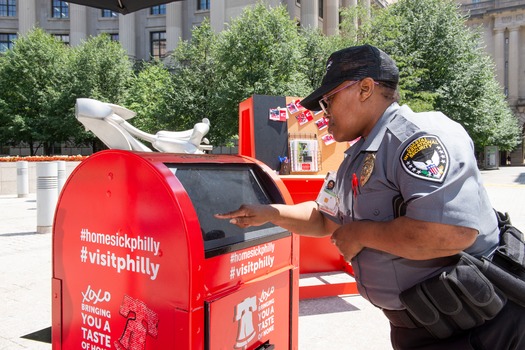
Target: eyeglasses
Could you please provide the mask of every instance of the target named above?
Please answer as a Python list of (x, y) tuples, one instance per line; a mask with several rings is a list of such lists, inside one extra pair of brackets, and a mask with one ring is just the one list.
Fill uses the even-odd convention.
[[(341, 91), (358, 83), (361, 80), (356, 80), (358, 81), (351, 81), (347, 84), (336, 90), (326, 95), (321, 99), (319, 100), (319, 104), (322, 110), (325, 114), (329, 115), (329, 110), (331, 101), (336, 94)], [(379, 82), (374, 81), (374, 85), (379, 85)]]
[(323, 98), (319, 100), (319, 104), (322, 110), (325, 114), (329, 114), (328, 110), (329, 110), (330, 103), (333, 97), (339, 92), (345, 89), (354, 85), (359, 82), (359, 80), (357, 81), (351, 81), (347, 84), (336, 90), (324, 96), (323, 97)]

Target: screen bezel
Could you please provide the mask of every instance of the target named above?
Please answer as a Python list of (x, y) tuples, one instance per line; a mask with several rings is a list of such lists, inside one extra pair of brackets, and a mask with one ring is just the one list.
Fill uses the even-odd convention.
[[(192, 203), (200, 223), (199, 210), (198, 204), (194, 202), (191, 194), (193, 189), (186, 186), (184, 178), (176, 175), (178, 170), (186, 171), (191, 170), (204, 172), (209, 171), (239, 171), (248, 172), (257, 188), (263, 193), (269, 203), (284, 203), (283, 197), (272, 178), (253, 163), (230, 163), (226, 164), (220, 163), (167, 163), (165, 164), (178, 180), (186, 191)], [(290, 232), (280, 227), (270, 223), (259, 227), (251, 227), (246, 229), (242, 229), (229, 223), (232, 227), (231, 230), (240, 231), (235, 234), (220, 238), (205, 240), (205, 232), (201, 233), (204, 245), (205, 253), (205, 257), (208, 258), (246, 248), (258, 244), (262, 244), (277, 239), (290, 236)], [(235, 209), (239, 207), (242, 203), (238, 203)]]

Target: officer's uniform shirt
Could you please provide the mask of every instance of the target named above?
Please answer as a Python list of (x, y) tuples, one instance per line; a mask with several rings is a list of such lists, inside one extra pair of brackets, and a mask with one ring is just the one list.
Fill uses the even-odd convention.
[[(339, 214), (335, 217), (327, 215), (340, 224), (362, 220), (389, 221), (401, 214), (413, 219), (468, 227), (478, 230), (479, 234), (474, 244), (466, 250), (471, 256), (491, 255), (498, 243), (497, 220), (483, 185), (474, 154), (474, 147), (471, 139), (462, 126), (439, 112), (415, 113), (408, 107), (393, 103), (385, 112), (366, 139), (362, 138), (346, 151), (346, 156), (337, 173), (335, 192), (338, 198)], [(398, 296), (404, 290), (443, 271), (449, 271), (456, 261), (454, 256), (421, 261), (410, 260), (365, 247), (351, 262), (360, 294), (380, 308), (395, 310), (403, 308)]]

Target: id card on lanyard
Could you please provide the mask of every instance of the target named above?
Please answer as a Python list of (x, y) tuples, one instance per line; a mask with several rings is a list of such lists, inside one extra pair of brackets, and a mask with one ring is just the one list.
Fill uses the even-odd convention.
[(317, 197), (316, 201), (319, 207), (319, 210), (332, 216), (336, 216), (339, 210), (338, 203), (338, 199), (337, 195), (335, 191), (335, 186), (336, 174), (333, 172), (328, 172), (326, 176), (324, 181), (323, 186)]

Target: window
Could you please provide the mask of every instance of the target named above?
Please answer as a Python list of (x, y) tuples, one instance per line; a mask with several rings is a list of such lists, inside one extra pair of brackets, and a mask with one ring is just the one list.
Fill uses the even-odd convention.
[(16, 0), (0, 0), (0, 16), (5, 17), (15, 17), (16, 15)]
[(54, 34), (54, 37), (59, 40), (63, 42), (64, 44), (69, 45), (70, 39), (70, 38), (69, 34)]
[(119, 41), (119, 34), (117, 33), (110, 33), (109, 35), (111, 40), (114, 41)]
[(52, 0), (52, 18), (69, 18), (69, 11), (68, 2), (64, 1), (56, 0)]
[(210, 10), (210, 0), (197, 0), (197, 10), (201, 11), (206, 10)]
[(0, 52), (4, 52), (10, 49), (12, 49), (13, 45), (13, 41), (17, 38), (17, 35), (13, 33), (0, 33)]
[(319, 18), (323, 19), (324, 17), (324, 12), (323, 10), (324, 6), (324, 2), (323, 0), (319, 0), (318, 3), (318, 14)]
[(106, 18), (115, 18), (117, 17), (117, 13), (113, 11), (106, 9), (102, 9), (101, 12), (101, 17)]
[(151, 51), (150, 51), (152, 58), (163, 58), (166, 53), (166, 33), (167, 32), (164, 31), (160, 32), (150, 32)]
[(165, 15), (166, 13), (166, 6), (164, 3), (163, 5), (153, 6), (150, 9), (150, 14), (153, 15)]

